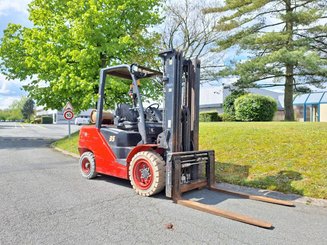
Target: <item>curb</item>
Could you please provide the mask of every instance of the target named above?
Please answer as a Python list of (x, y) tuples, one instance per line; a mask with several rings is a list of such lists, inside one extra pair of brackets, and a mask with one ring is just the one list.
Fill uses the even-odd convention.
[(77, 154), (66, 151), (52, 145), (51, 144), (51, 148), (66, 155), (76, 158), (79, 158), (79, 155)]
[[(295, 203), (297, 203), (310, 206), (315, 206), (320, 207), (327, 208), (327, 200), (302, 196), (295, 194), (286, 194), (276, 191), (267, 190), (263, 189), (251, 188), (253, 187), (240, 186), (227, 183), (217, 183), (217, 186), (220, 187), (224, 188), (228, 190), (239, 192), (243, 192), (249, 194), (268, 197), (279, 199), (283, 200), (292, 201)], [(76, 158), (79, 158), (79, 155), (77, 154), (66, 151), (51, 145), (51, 148), (66, 155)]]
[(303, 196), (295, 194), (287, 194), (276, 191), (272, 191), (270, 190), (253, 188), (251, 187), (241, 186), (225, 183), (217, 183), (218, 186), (228, 190), (239, 192), (243, 192), (249, 194), (260, 196), (270, 197), (272, 198), (284, 200), (291, 201), (295, 203), (302, 204), (310, 206), (315, 206), (320, 207), (327, 208), (327, 200), (325, 199), (321, 199)]

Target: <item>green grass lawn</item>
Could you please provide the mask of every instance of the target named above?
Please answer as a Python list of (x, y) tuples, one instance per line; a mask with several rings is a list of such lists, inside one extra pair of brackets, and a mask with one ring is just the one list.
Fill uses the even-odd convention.
[(219, 181), (248, 186), (280, 191), (287, 193), (294, 193), (319, 198), (323, 198), (327, 199), (327, 123), (272, 122), (252, 123), (222, 122), (224, 123), (204, 123), (200, 124), (200, 149), (214, 149), (216, 160), (216, 176)]
[(79, 154), (78, 149), (78, 145), (79, 131), (74, 133), (73, 133), (69, 139), (68, 136), (53, 143), (52, 146), (57, 147), (64, 150), (72, 153)]
[[(249, 123), (231, 122), (221, 122), (217, 123), (200, 123), (200, 149), (206, 150), (215, 149), (216, 163), (216, 176), (218, 181), (241, 185), (280, 191), (286, 193), (294, 193), (307, 196), (327, 199), (327, 123), (271, 122), (253, 122)], [(78, 132), (72, 135), (70, 139), (65, 138), (54, 143), (56, 147), (78, 154), (77, 146), (78, 136)]]

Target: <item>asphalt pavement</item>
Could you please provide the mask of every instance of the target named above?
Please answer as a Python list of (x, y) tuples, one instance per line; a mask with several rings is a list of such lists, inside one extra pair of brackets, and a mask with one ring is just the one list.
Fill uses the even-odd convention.
[[(79, 174), (78, 159), (62, 154), (49, 147), (52, 141), (67, 135), (67, 125), (31, 125), (16, 123), (0, 123), (0, 244), (327, 244), (326, 230), (327, 226), (327, 208), (301, 204), (293, 208), (264, 203), (223, 194), (215, 193), (205, 190), (190, 192), (185, 197), (216, 206), (223, 209), (255, 217), (273, 223), (275, 229), (264, 229), (208, 214), (175, 204), (162, 194), (149, 198), (142, 197), (135, 194), (128, 181), (106, 176), (100, 176), (93, 180), (85, 180)], [(73, 126), (73, 131), (78, 130), (78, 126)]]

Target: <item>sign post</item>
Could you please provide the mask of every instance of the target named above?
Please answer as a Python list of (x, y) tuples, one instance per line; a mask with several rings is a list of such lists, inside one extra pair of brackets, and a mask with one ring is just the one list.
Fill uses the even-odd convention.
[(63, 115), (66, 120), (68, 120), (68, 133), (70, 139), (71, 129), (71, 121), (74, 117), (73, 108), (70, 102), (67, 102), (66, 107), (65, 105)]

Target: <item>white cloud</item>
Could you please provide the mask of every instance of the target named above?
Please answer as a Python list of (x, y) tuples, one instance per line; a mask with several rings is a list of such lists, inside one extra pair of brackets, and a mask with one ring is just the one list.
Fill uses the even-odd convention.
[(28, 13), (27, 9), (28, 7), (27, 5), (32, 1), (30, 0), (1, 0), (0, 3), (0, 16), (3, 16), (8, 14), (8, 11), (12, 11), (12, 10), (26, 14)]
[(9, 90), (7, 87), (8, 87), (7, 84), (7, 82), (5, 81), (1, 81), (0, 79), (0, 94), (9, 94), (10, 91)]
[(17, 80), (6, 80), (6, 77), (2, 74), (0, 74), (0, 109), (3, 109), (8, 108), (9, 104), (10, 106), (14, 100), (19, 100), (22, 96), (26, 96), (26, 92), (21, 89), (23, 85), (29, 84), (30, 80), (22, 81), (22, 82), (16, 79)]
[(20, 96), (15, 96), (5, 97), (1, 95), (0, 96), (0, 110), (4, 109), (8, 109), (11, 104), (16, 100), (18, 100), (22, 97)]

